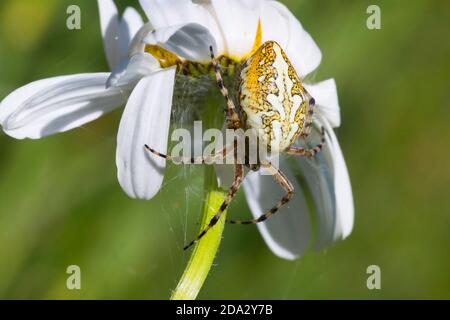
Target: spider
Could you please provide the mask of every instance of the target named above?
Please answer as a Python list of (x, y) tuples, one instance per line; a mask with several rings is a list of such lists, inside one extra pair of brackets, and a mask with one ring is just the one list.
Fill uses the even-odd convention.
[[(239, 87), (236, 106), (225, 85), (222, 77), (220, 64), (214, 55), (213, 48), (210, 47), (212, 64), (219, 89), (226, 102), (226, 125), (228, 129), (236, 130), (241, 129), (258, 129), (260, 133), (257, 138), (259, 143), (269, 151), (278, 153), (282, 152), (297, 156), (312, 157), (322, 150), (325, 140), (325, 133), (322, 127), (321, 143), (310, 149), (296, 147), (292, 146), (298, 138), (305, 139), (310, 135), (313, 122), (315, 100), (306, 90), (287, 56), (279, 44), (274, 41), (266, 41), (250, 57), (243, 62), (238, 79)], [(247, 157), (244, 164), (238, 164), (235, 160), (234, 169), (234, 179), (226, 197), (216, 214), (194, 240), (184, 247), (184, 251), (200, 240), (210, 229), (214, 227), (235, 196), (244, 179), (244, 165), (254, 171), (258, 171), (261, 167), (267, 169), (285, 192), (284, 196), (268, 211), (257, 219), (247, 220), (232, 220), (227, 222), (233, 224), (255, 224), (265, 221), (271, 217), (292, 199), (294, 192), (294, 187), (282, 171), (274, 167), (269, 161), (258, 159), (257, 164), (250, 164)], [(226, 156), (229, 147), (225, 146), (222, 150), (207, 158), (203, 157), (185, 159), (183, 163), (203, 163)], [(175, 159), (168, 155), (162, 154), (146, 145), (146, 149), (153, 154), (171, 161)], [(236, 159), (236, 140), (233, 147)]]

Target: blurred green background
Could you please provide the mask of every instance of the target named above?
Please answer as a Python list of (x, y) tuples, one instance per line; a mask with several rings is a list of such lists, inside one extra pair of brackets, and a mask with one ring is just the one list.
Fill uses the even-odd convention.
[[(450, 95), (449, 91), (450, 69), (450, 1), (285, 1), (318, 43), (323, 53), (323, 62), (314, 79), (336, 78), (344, 123), (337, 131), (351, 175), (356, 209), (356, 221), (352, 236), (325, 251), (311, 252), (296, 262), (282, 261), (269, 251), (255, 228), (227, 226), (216, 263), (199, 297), (206, 299), (243, 299), (272, 298), (276, 299), (341, 298), (450, 298), (450, 148)], [(115, 139), (120, 116), (119, 110), (85, 127), (38, 141), (16, 141), (0, 132), (0, 298), (71, 299), (168, 298), (184, 268), (188, 254), (182, 251), (182, 245), (196, 233), (196, 224), (202, 203), (202, 170), (196, 166), (183, 168), (170, 166), (163, 190), (150, 203), (127, 199), (116, 180), (115, 155)], [(32, 81), (58, 75), (107, 70), (100, 33), (96, 2), (91, 0), (1, 0), (0, 8), (0, 100), (16, 88)], [(82, 31), (69, 31), (66, 27), (66, 7), (76, 3), (82, 8)], [(82, 268), (82, 291), (66, 290), (66, 267), (73, 263)], [(366, 286), (366, 268), (371, 264), (380, 265), (382, 273), (382, 290), (369, 291)], [(382, 11), (382, 29), (371, 31), (366, 28), (368, 4), (378, 4)], [(241, 194), (231, 210), (236, 215), (249, 211)], [(122, 9), (126, 4), (138, 6), (136, 1), (120, 1)]]

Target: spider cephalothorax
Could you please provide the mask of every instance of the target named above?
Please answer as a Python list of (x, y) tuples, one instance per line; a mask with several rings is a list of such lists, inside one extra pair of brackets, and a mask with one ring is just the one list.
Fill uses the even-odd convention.
[[(228, 129), (256, 129), (257, 135), (257, 143), (271, 152), (279, 153), (284, 152), (292, 155), (310, 157), (321, 151), (325, 142), (323, 128), (322, 130), (322, 142), (311, 150), (292, 146), (298, 138), (306, 139), (311, 131), (314, 108), (314, 100), (305, 89), (300, 78), (280, 45), (272, 40), (263, 44), (247, 59), (242, 63), (239, 79), (239, 91), (237, 97), (237, 105), (231, 98), (222, 78), (219, 63), (215, 58), (211, 47), (212, 64), (215, 70), (217, 83), (227, 104), (226, 111), (226, 121)], [(275, 179), (286, 192), (285, 196), (272, 208), (265, 214), (254, 220), (232, 220), (227, 222), (234, 224), (255, 224), (266, 220), (273, 215), (292, 198), (294, 191), (293, 185), (281, 171), (273, 166), (269, 161), (258, 157), (258, 163), (250, 163), (240, 164), (235, 160), (234, 179), (227, 196), (220, 208), (208, 225), (185, 249), (189, 247), (202, 238), (218, 221), (236, 194), (244, 178), (244, 165), (253, 170), (258, 170), (262, 167), (272, 173)], [(207, 159), (202, 157), (181, 160), (185, 163), (209, 163), (213, 160), (223, 158), (232, 152), (237, 160), (237, 139), (232, 146), (227, 146)], [(171, 160), (175, 159), (167, 155), (161, 154), (148, 146), (145, 147), (155, 155)]]

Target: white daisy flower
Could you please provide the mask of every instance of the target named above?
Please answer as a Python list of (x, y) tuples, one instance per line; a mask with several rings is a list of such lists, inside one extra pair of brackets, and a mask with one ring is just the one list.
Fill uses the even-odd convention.
[[(176, 71), (189, 73), (192, 68), (199, 70), (210, 64), (209, 47), (213, 47), (215, 54), (234, 63), (243, 62), (261, 44), (269, 40), (277, 41), (286, 53), (299, 75), (303, 77), (315, 70), (321, 62), (321, 52), (311, 37), (287, 8), (278, 2), (270, 0), (139, 0), (150, 22), (144, 25), (136, 10), (128, 8), (120, 20), (113, 0), (98, 0), (106, 54), (112, 73), (84, 74), (65, 76), (36, 81), (13, 92), (3, 100), (0, 106), (0, 124), (8, 135), (20, 139), (28, 138), (36, 139), (75, 128), (93, 120), (118, 107), (126, 105), (119, 128), (116, 159), (119, 182), (126, 193), (133, 198), (150, 199), (160, 190), (166, 160), (151, 156), (142, 148), (146, 143), (162, 153), (166, 152)], [(326, 129), (326, 143), (323, 153), (310, 160), (298, 159), (295, 165), (303, 174), (314, 201), (318, 217), (316, 247), (322, 247), (350, 234), (353, 224), (353, 200), (347, 169), (333, 129), (340, 125), (340, 113), (334, 79), (305, 86), (317, 102), (319, 113), (315, 120), (318, 126)], [(312, 235), (308, 208), (302, 188), (296, 181), (291, 164), (282, 159), (281, 168), (294, 183), (296, 193), (291, 203), (272, 219), (258, 226), (265, 241), (275, 254), (286, 259), (293, 259), (302, 255)], [(268, 177), (251, 172), (245, 179), (245, 193), (253, 215), (258, 217), (277, 200), (280, 190)]]
[[(326, 132), (326, 142), (323, 152), (312, 159), (298, 158), (293, 166), (282, 159), (280, 168), (295, 186), (295, 195), (292, 201), (275, 216), (266, 222), (257, 225), (268, 246), (277, 256), (287, 259), (295, 259), (301, 256), (307, 248), (312, 236), (310, 215), (303, 190), (295, 177), (294, 172), (300, 170), (304, 176), (307, 186), (313, 198), (317, 217), (317, 229), (314, 247), (318, 249), (347, 237), (352, 232), (354, 215), (352, 190), (347, 168), (333, 128), (340, 126), (340, 111), (335, 81), (331, 79), (315, 84), (304, 85), (315, 99), (318, 107), (318, 115), (314, 121), (318, 128), (324, 127)], [(200, 0), (196, 1), (160, 0), (141, 0), (141, 4), (157, 32), (146, 37), (144, 41), (161, 46), (168, 50), (176, 52), (167, 39), (170, 33), (192, 23), (196, 23), (206, 28), (215, 40), (215, 51), (218, 56), (228, 57), (238, 62), (242, 61), (252, 53), (258, 33), (258, 25), (260, 21), (261, 41), (276, 40), (285, 51), (300, 76), (305, 77), (319, 66), (321, 59), (321, 51), (293, 14), (280, 2), (268, 0)], [(254, 217), (261, 217), (281, 196), (283, 191), (271, 176), (261, 175), (257, 172), (249, 172), (243, 182), (247, 201)], [(228, 185), (232, 175), (231, 170), (218, 170), (218, 176), (229, 182), (223, 185)], [(196, 61), (208, 61), (208, 51), (196, 51)], [(203, 30), (201, 35), (207, 37)]]

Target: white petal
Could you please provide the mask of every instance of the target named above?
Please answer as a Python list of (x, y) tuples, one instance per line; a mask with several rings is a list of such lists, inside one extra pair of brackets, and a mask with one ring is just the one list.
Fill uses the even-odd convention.
[[(328, 162), (325, 159), (325, 154), (330, 151), (325, 147), (321, 154), (316, 155), (313, 159), (299, 158), (297, 161), (305, 178), (314, 201), (317, 217), (317, 232), (315, 242), (315, 248), (318, 249), (332, 244), (338, 239), (337, 230), (336, 206), (334, 186), (332, 167), (330, 167)], [(328, 139), (326, 143), (330, 143)]]
[(98, 4), (99, 8), (101, 29), (102, 34), (104, 43), (104, 48), (107, 59), (109, 65), (111, 70), (119, 63), (121, 58), (121, 54), (118, 50), (118, 45), (117, 45), (119, 29), (118, 14), (117, 8), (113, 0), (98, 0)]
[(157, 45), (175, 54), (180, 57), (191, 61), (206, 62), (211, 60), (210, 47), (212, 45), (215, 53), (217, 50), (216, 41), (206, 28), (196, 23), (191, 23), (184, 25), (178, 25), (165, 28), (161, 28), (149, 34), (143, 41), (148, 44)]
[[(285, 160), (281, 159), (280, 164), (280, 168), (294, 185), (295, 191), (294, 196), (290, 202), (279, 210), (272, 218), (263, 223), (257, 225), (265, 241), (274, 254), (282, 258), (291, 260), (302, 256), (308, 246), (309, 241), (311, 237), (311, 227), (309, 214), (304, 195), (294, 176), (288, 167)], [(268, 175), (262, 175), (257, 172), (250, 172), (244, 180), (244, 188), (248, 204), (255, 218), (260, 216), (272, 208), (281, 198), (284, 194), (283, 190), (274, 180), (272, 176)]]
[(119, 182), (124, 191), (132, 198), (145, 199), (150, 199), (158, 192), (162, 184), (165, 166), (165, 160), (151, 154), (145, 150), (144, 145), (147, 144), (156, 150), (166, 154), (175, 75), (175, 68), (160, 71), (141, 79), (131, 94), (123, 114), (118, 133), (116, 160)]
[(124, 89), (105, 89), (105, 84), (110, 73), (98, 73), (96, 74), (81, 74), (51, 78), (34, 82), (18, 89), (5, 98), (0, 105), (0, 122), (5, 133), (15, 138), (20, 139), (28, 138), (37, 139), (56, 133), (66, 131), (94, 120), (117, 107), (124, 105), (129, 93)]
[(156, 29), (162, 28), (177, 24), (191, 22), (187, 16), (191, 15), (191, 11), (195, 8), (190, 1), (182, 0), (139, 0), (140, 4), (142, 8), (146, 14), (150, 22), (154, 27)]
[(255, 42), (256, 33), (258, 28), (260, 9), (260, 1), (232, 0), (225, 1), (221, 0), (212, 0), (212, 3), (215, 10), (215, 15), (219, 23), (220, 29), (224, 37), (225, 43), (225, 48), (224, 53), (231, 57), (240, 59), (248, 55), (251, 51)]
[(140, 0), (141, 5), (149, 19), (150, 22), (156, 30), (177, 25), (185, 25), (191, 23), (196, 23), (201, 25), (206, 28), (215, 40), (217, 45), (216, 54), (218, 56), (224, 53), (224, 49), (223, 34), (218, 25), (213, 8), (209, 1), (201, 1), (193, 2), (189, 0)]
[(295, 16), (282, 4), (276, 1), (262, 1), (262, 9), (261, 16), (262, 20), (263, 42), (270, 40), (275, 40), (280, 44), (293, 64), (300, 76), (305, 76), (316, 69), (319, 65), (321, 61), (321, 52), (317, 45), (308, 33), (304, 30), (302, 26)]
[[(290, 24), (289, 20), (284, 15), (280, 14), (280, 10), (271, 2), (273, 1), (268, 1), (263, 3), (261, 7), (261, 16), (262, 34), (262, 38), (263, 42), (274, 40), (286, 51), (288, 47), (290, 35)], [(294, 58), (288, 55), (292, 62)]]
[[(326, 143), (322, 152), (311, 159), (297, 157), (296, 160), (301, 169), (312, 195), (315, 205), (317, 213), (317, 222), (318, 228), (315, 246), (318, 249), (331, 244), (338, 240), (346, 237), (350, 234), (353, 227), (354, 214), (353, 199), (348, 171), (336, 137), (331, 127), (326, 119), (320, 118), (320, 125), (324, 125), (326, 132)], [(318, 128), (315, 128), (315, 134), (319, 135)]]
[(333, 158), (335, 186), (335, 191), (337, 206), (337, 216), (340, 222), (341, 236), (343, 240), (350, 235), (352, 231), (354, 223), (354, 204), (350, 179), (348, 171), (343, 154), (334, 131), (328, 128), (330, 137), (331, 144), (333, 148)]
[(305, 84), (305, 87), (311, 95), (315, 100), (317, 106), (320, 113), (325, 116), (333, 128), (339, 127), (341, 122), (340, 110), (337, 91), (336, 84), (334, 79), (330, 79), (311, 85)]
[(201, 24), (210, 21), (211, 17), (204, 4), (196, 4), (189, 0), (140, 0), (141, 7), (142, 7), (154, 28), (156, 29), (168, 27), (174, 25), (196, 22)]
[(154, 30), (153, 25), (152, 27), (151, 23), (146, 23), (140, 28), (132, 40), (130, 44), (129, 50), (128, 53), (129, 57), (131, 57), (136, 54), (144, 52), (145, 48), (145, 44), (143, 40), (148, 34)]
[(127, 56), (129, 44), (136, 33), (143, 24), (142, 19), (135, 9), (131, 8), (127, 8), (122, 19), (120, 20), (117, 8), (113, 0), (98, 0), (100, 16), (101, 29), (103, 37), (106, 56), (111, 70), (113, 69)]
[(132, 40), (144, 24), (144, 23), (141, 16), (135, 9), (131, 7), (127, 7), (125, 11), (124, 12), (123, 17), (121, 23), (121, 28), (126, 35), (128, 39), (127, 47), (126, 47), (125, 51), (129, 50), (128, 49), (128, 46)]
[(134, 86), (138, 81), (144, 77), (149, 75), (161, 69), (158, 61), (151, 55), (147, 53), (138, 53), (131, 57), (130, 59), (126, 58), (114, 69), (109, 78), (106, 85), (107, 87)]

